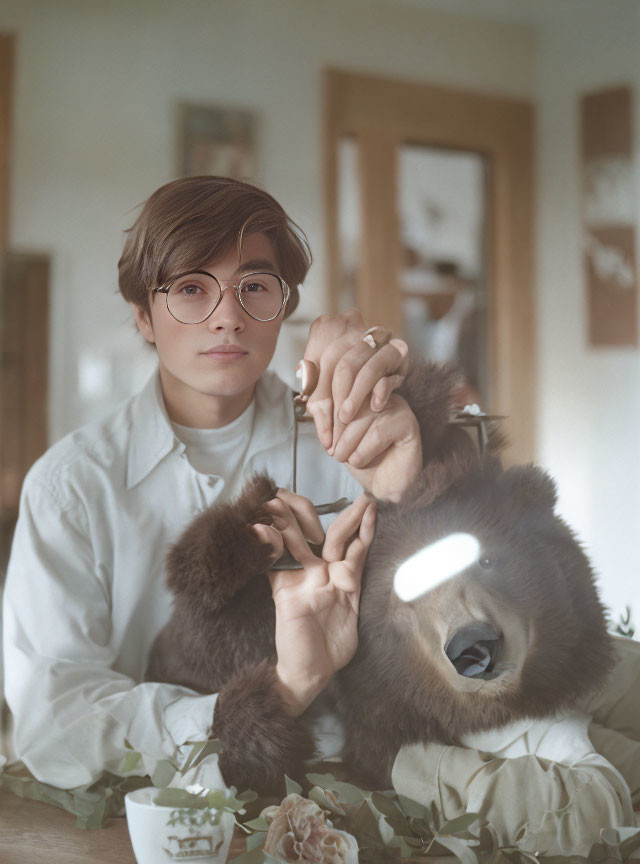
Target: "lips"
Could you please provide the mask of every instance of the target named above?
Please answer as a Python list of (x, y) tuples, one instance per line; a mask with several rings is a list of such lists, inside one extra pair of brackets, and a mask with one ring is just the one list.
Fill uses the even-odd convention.
[(214, 359), (235, 359), (248, 355), (247, 351), (239, 346), (227, 344), (220, 344), (204, 352), (202, 352), (204, 356), (211, 357)]

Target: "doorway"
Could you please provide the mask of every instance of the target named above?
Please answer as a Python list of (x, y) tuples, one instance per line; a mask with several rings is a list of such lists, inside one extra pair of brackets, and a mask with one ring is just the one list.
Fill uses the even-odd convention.
[(534, 456), (534, 327), (532, 294), (533, 200), (533, 106), (528, 102), (328, 69), (325, 78), (325, 140), (329, 299), (333, 312), (355, 305), (362, 310), (368, 324), (383, 323), (404, 336), (413, 351), (459, 367), (466, 381), (466, 401), (477, 401), (486, 413), (507, 415), (508, 461), (528, 461)]

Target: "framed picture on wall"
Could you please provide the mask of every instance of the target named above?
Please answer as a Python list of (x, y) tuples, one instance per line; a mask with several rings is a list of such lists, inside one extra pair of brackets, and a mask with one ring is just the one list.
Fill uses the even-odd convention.
[(635, 194), (632, 95), (631, 87), (623, 86), (585, 95), (581, 102), (581, 144), (582, 154), (584, 259), (587, 295), (589, 342), (592, 346), (639, 346), (638, 313), (638, 280), (636, 260), (637, 207)]
[(185, 103), (179, 106), (179, 173), (183, 176), (193, 176), (207, 174), (221, 175), (251, 181), (257, 179), (257, 118), (253, 112), (223, 107), (197, 105)]

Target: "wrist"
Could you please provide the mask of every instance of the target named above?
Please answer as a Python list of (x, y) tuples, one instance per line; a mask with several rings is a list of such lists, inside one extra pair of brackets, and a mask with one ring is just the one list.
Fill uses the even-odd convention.
[(295, 717), (300, 716), (322, 691), (328, 682), (326, 678), (320, 676), (308, 677), (302, 680), (297, 676), (288, 675), (280, 663), (275, 666), (276, 680), (276, 688), (285, 705), (288, 715)]

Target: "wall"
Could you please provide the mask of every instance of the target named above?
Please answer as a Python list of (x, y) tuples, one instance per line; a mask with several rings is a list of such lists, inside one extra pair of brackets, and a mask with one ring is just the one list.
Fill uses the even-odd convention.
[[(541, 30), (539, 39), (538, 96), (538, 154), (539, 176), (538, 249), (538, 458), (558, 479), (561, 510), (585, 542), (601, 578), (603, 596), (617, 617), (627, 602), (633, 606), (636, 623), (640, 625), (640, 492), (638, 486), (638, 439), (640, 432), (640, 353), (638, 349), (590, 348), (587, 343), (587, 311), (582, 263), (580, 211), (579, 98), (586, 92), (627, 83), (635, 86), (636, 167), (640, 159), (640, 60), (640, 8), (635, 3), (591, 6), (589, 14), (558, 19)], [(636, 171), (638, 211), (640, 216), (640, 172)]]
[[(153, 364), (153, 354), (144, 349), (116, 290), (116, 266), (125, 229), (134, 219), (135, 208), (154, 188), (176, 175), (176, 105), (183, 100), (239, 106), (259, 112), (261, 179), (308, 232), (316, 257), (297, 318), (310, 318), (324, 309), (321, 123), (322, 70), (330, 65), (481, 91), (535, 99), (538, 104), (538, 401), (532, 408), (542, 462), (559, 480), (560, 508), (585, 541), (601, 574), (605, 599), (617, 611), (630, 601), (640, 616), (640, 553), (634, 538), (640, 519), (640, 498), (634, 474), (640, 403), (640, 362), (637, 351), (588, 350), (580, 251), (577, 99), (584, 90), (626, 81), (640, 85), (637, 51), (640, 22), (635, 4), (589, 4), (582, 15), (566, 18), (549, 3), (537, 30), (517, 24), (480, 21), (391, 5), (381, 10), (373, 0), (134, 0), (2, 0), (0, 30), (18, 33), (10, 238), (15, 249), (49, 252), (52, 259), (52, 298), (50, 437), (52, 441), (138, 387)], [(83, 400), (78, 389), (80, 363), (89, 359), (99, 380), (101, 357), (117, 357), (108, 394)], [(277, 361), (280, 372), (289, 372), (296, 354), (293, 338), (283, 340)]]
[[(534, 38), (530, 29), (486, 23), (466, 23), (445, 16), (398, 9), (376, 11), (377, 27), (365, 27), (372, 11), (360, 3), (345, 4), (339, 0), (186, 0), (112, 0), (4, 0), (0, 13), (0, 30), (17, 31), (16, 110), (13, 161), (11, 241), (14, 247), (47, 251), (52, 255), (53, 291), (50, 433), (52, 441), (140, 385), (153, 363), (153, 355), (143, 349), (116, 290), (116, 264), (122, 244), (122, 230), (134, 221), (135, 207), (156, 187), (176, 175), (175, 107), (181, 100), (239, 106), (258, 111), (261, 122), (261, 180), (308, 232), (316, 257), (298, 317), (312, 317), (324, 309), (321, 132), (322, 68), (333, 65), (518, 96), (530, 95), (534, 86)], [(102, 358), (117, 355), (110, 392), (96, 399), (82, 399), (77, 391), (79, 362), (89, 360), (99, 383)], [(287, 372), (296, 351), (284, 339), (278, 362)]]

